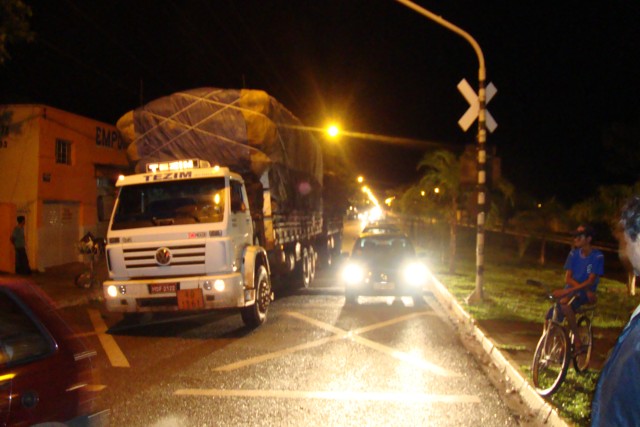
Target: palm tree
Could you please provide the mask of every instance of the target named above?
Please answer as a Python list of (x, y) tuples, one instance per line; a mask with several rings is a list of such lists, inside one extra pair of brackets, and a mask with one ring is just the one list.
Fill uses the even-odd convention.
[(460, 162), (453, 152), (446, 150), (438, 150), (438, 151), (426, 153), (417, 166), (418, 171), (424, 169), (424, 175), (419, 179), (418, 187), (430, 192), (437, 188), (439, 189), (438, 195), (434, 199), (434, 206), (438, 209), (449, 224), (449, 272), (453, 273), (455, 269), (457, 228), (457, 215), (459, 199), (461, 191), (460, 180)]
[(517, 230), (522, 232), (519, 242), (519, 256), (522, 257), (527, 245), (531, 242), (531, 238), (535, 236), (541, 238), (541, 246), (539, 260), (540, 265), (544, 265), (546, 260), (546, 242), (549, 235), (562, 229), (566, 229), (566, 210), (554, 197), (542, 203), (537, 205), (531, 209), (522, 211), (517, 214), (513, 221)]
[(503, 233), (506, 229), (511, 215), (513, 215), (513, 209), (515, 205), (515, 186), (504, 177), (500, 177), (494, 184), (494, 189), (497, 190), (496, 195), (499, 200), (496, 205), (497, 215), (499, 219), (501, 230)]

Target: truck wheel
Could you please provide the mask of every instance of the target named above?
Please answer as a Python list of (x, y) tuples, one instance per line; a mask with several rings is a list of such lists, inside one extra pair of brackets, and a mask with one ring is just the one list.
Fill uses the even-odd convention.
[(296, 285), (301, 287), (308, 288), (310, 284), (310, 260), (309, 253), (307, 247), (303, 247), (300, 261), (297, 264), (295, 269), (294, 278)]
[(255, 303), (250, 306), (241, 308), (241, 316), (243, 321), (246, 326), (253, 329), (259, 326), (265, 322), (269, 305), (271, 301), (271, 286), (269, 277), (266, 268), (260, 265), (256, 274), (256, 298)]
[(309, 246), (309, 280), (310, 284), (314, 282), (316, 271), (317, 259), (318, 255), (315, 251), (313, 247), (314, 246)]

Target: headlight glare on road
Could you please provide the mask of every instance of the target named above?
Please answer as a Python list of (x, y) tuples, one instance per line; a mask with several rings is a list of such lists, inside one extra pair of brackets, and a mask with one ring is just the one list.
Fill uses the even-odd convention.
[(359, 265), (352, 263), (348, 263), (344, 268), (342, 272), (342, 278), (346, 285), (354, 285), (362, 283), (364, 279), (365, 273), (364, 269)]
[(413, 286), (423, 286), (427, 283), (428, 271), (427, 267), (423, 264), (419, 262), (414, 262), (405, 266), (403, 270), (403, 275), (405, 282)]

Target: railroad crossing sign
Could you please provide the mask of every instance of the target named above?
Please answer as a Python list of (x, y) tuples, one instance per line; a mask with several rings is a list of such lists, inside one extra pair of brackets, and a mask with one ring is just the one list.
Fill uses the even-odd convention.
[[(465, 113), (458, 122), (459, 126), (465, 131), (469, 128), (479, 115), (479, 104), (478, 95), (472, 88), (466, 80), (467, 79), (462, 79), (457, 86), (458, 89), (470, 105), (469, 109)], [(486, 108), (485, 109), (486, 128), (492, 133), (497, 127), (497, 123)], [(486, 88), (486, 94), (485, 107), (493, 97), (497, 92), (497, 88), (490, 82)]]

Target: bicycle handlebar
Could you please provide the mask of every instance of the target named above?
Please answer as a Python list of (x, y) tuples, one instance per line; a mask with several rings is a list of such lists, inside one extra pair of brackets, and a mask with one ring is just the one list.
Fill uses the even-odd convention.
[(539, 286), (544, 288), (545, 292), (549, 298), (555, 301), (557, 301), (565, 297), (574, 297), (576, 293), (580, 291), (581, 290), (573, 290), (563, 297), (559, 298), (554, 297), (553, 295), (553, 291), (550, 287), (550, 286), (543, 282), (537, 280), (531, 279), (527, 279), (525, 284)]

